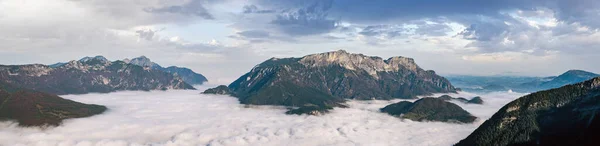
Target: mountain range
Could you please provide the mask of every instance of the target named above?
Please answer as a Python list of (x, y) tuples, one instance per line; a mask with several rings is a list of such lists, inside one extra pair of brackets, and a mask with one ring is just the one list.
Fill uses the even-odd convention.
[(597, 145), (598, 132), (600, 129), (600, 76), (587, 81), (558, 88), (534, 93), (521, 97), (507, 104), (486, 121), (465, 139), (456, 144), (457, 146), (488, 145)]
[(453, 93), (457, 91), (448, 80), (436, 74), (431, 70), (424, 70), (417, 65), (412, 58), (400, 57), (392, 57), (388, 59), (360, 54), (354, 54), (341, 50), (330, 52), (309, 55), (299, 58), (272, 58), (256, 66), (249, 72), (240, 77), (228, 86), (230, 94), (237, 97), (242, 104), (269, 105), (280, 105), (300, 108), (294, 111), (304, 111), (308, 113), (315, 110), (303, 110), (310, 109), (325, 111), (334, 107), (345, 107), (344, 103), (346, 99), (366, 100), (371, 99), (413, 99), (420, 95), (429, 95), (435, 93)]
[(489, 92), (506, 91), (511, 90), (517, 92), (533, 92), (555, 88), (561, 87), (562, 86), (581, 82), (596, 77), (600, 76), (599, 74), (597, 74), (581, 70), (569, 70), (562, 74), (557, 76), (541, 77), (532, 77), (510, 76), (474, 76), (460, 75), (446, 76), (454, 85), (460, 88), (465, 91), (470, 92)]
[(128, 59), (124, 59), (124, 62), (130, 63), (132, 64), (159, 70), (170, 73), (174, 74), (180, 77), (187, 83), (193, 85), (200, 85), (208, 81), (206, 77), (201, 74), (195, 72), (190, 69), (182, 67), (172, 66), (165, 68), (154, 62), (153, 62), (148, 58), (144, 56), (139, 56), (141, 57), (134, 58), (130, 60)]
[(18, 65), (0, 65), (0, 80), (24, 88), (54, 94), (83, 94), (93, 92), (104, 93), (121, 90), (156, 90), (179, 89), (194, 89), (191, 85), (185, 82), (177, 75), (163, 71), (149, 68), (122, 61), (114, 61), (112, 62), (101, 56), (94, 57), (86, 57), (76, 61), (74, 60), (67, 63), (54, 64), (49, 66), (40, 64)]

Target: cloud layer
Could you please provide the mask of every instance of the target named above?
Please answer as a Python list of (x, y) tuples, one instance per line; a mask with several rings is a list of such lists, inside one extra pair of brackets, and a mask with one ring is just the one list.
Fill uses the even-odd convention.
[(58, 0), (39, 1), (31, 0), (2, 0), (0, 7), (0, 64), (25, 64), (34, 63), (51, 64), (88, 56), (102, 55), (114, 59), (145, 55), (164, 65), (184, 66), (204, 74), (212, 81), (227, 84), (246, 72), (253, 66), (271, 57), (295, 57), (321, 52), (343, 49), (358, 53), (378, 55), (382, 57), (401, 56), (412, 57), (426, 67), (443, 74), (497, 75), (506, 72), (515, 72), (519, 75), (540, 76), (555, 75), (570, 69), (582, 69), (596, 72), (600, 71), (592, 62), (599, 57), (600, 22), (596, 18), (600, 17), (600, 2), (593, 0), (489, 0), (485, 1), (465, 0), (450, 1), (440, 0), (415, 1), (411, 0), (309, 0), (301, 1), (255, 0), (240, 1), (228, 0), (181, 0), (169, 1), (159, 0), (133, 1), (111, 0), (88, 0), (84, 1)]
[[(514, 93), (496, 93), (483, 96), (487, 104), (481, 105), (468, 105), (456, 103), (480, 118), (475, 124), (452, 124), (436, 122), (415, 122), (407, 120), (403, 120), (377, 112), (378, 108), (398, 101), (349, 101), (350, 108), (344, 109), (336, 109), (330, 114), (323, 116), (307, 116), (285, 115), (283, 107), (265, 106), (255, 106), (247, 107), (239, 104), (235, 98), (227, 96), (201, 95), (196, 91), (167, 91), (135, 92), (130, 91), (105, 94), (69, 95), (64, 97), (81, 102), (106, 105), (110, 110), (104, 114), (87, 118), (68, 120), (61, 126), (42, 130), (35, 128), (18, 128), (15, 123), (5, 122), (0, 123), (0, 145), (109, 145), (113, 146), (124, 145), (280, 145), (450, 145), (465, 137), (480, 124), (503, 105), (521, 95)], [(476, 95), (465, 93), (456, 96), (470, 97)]]

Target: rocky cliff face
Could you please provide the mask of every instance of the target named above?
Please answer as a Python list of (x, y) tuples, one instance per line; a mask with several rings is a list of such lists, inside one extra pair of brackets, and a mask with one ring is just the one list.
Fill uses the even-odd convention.
[(502, 108), (465, 139), (456, 144), (460, 146), (485, 145), (597, 145), (596, 139), (600, 136), (600, 113), (600, 76), (581, 83), (569, 85), (554, 89), (533, 93), (518, 99), (509, 103)]
[(239, 98), (242, 103), (247, 104), (285, 105), (290, 106), (316, 105), (321, 107), (342, 106), (344, 99), (357, 99), (361, 100), (374, 99), (414, 98), (419, 95), (428, 95), (434, 93), (440, 93), (455, 92), (456, 90), (446, 79), (435, 74), (435, 72), (421, 69), (412, 59), (403, 57), (393, 57), (386, 60), (376, 57), (350, 53), (341, 50), (337, 51), (310, 55), (299, 58), (273, 58), (258, 65), (249, 72), (230, 84), (229, 88), (233, 91), (233, 95)]
[(22, 126), (35, 126), (50, 125), (55, 126), (60, 124), (64, 119), (86, 117), (102, 113), (106, 110), (106, 107), (98, 105), (89, 104), (85, 104), (61, 98), (55, 95), (22, 88), (0, 81), (0, 120), (13, 120), (17, 122)]
[(179, 89), (193, 89), (193, 87), (186, 83), (180, 78), (169, 73), (119, 61), (111, 62), (100, 56), (90, 58), (89, 56), (78, 61), (71, 61), (62, 65), (53, 67), (38, 64), (28, 65), (0, 65), (0, 80), (25, 88), (48, 93), (57, 94), (82, 94), (92, 92), (98, 92), (103, 93), (121, 90), (156, 90)]

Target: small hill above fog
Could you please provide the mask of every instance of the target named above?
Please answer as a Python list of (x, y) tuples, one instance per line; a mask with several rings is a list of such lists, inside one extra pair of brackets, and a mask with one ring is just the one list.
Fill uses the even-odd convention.
[(413, 103), (407, 101), (403, 101), (389, 105), (379, 110), (381, 111), (401, 118), (408, 119), (415, 121), (433, 121), (450, 122), (469, 123), (473, 122), (476, 118), (456, 104), (448, 102), (442, 99), (438, 98), (423, 98), (418, 100)]

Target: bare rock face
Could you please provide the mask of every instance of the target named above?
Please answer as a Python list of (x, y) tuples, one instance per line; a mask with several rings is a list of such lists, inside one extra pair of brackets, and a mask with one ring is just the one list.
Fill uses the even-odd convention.
[(336, 64), (349, 70), (356, 71), (364, 71), (376, 78), (378, 78), (378, 72), (394, 72), (398, 71), (402, 68), (412, 71), (416, 72), (418, 67), (412, 58), (399, 57), (394, 57), (384, 60), (378, 57), (367, 56), (360, 54), (352, 54), (347, 52), (343, 50), (338, 50), (340, 51), (328, 52), (319, 54), (315, 54), (303, 57), (299, 62), (305, 66), (314, 67), (326, 67), (333, 64)]
[(457, 143), (458, 146), (486, 145), (597, 145), (597, 139), (600, 135), (600, 76), (587, 81), (554, 89), (537, 92), (519, 98), (509, 103), (503, 107), (466, 138)]
[(72, 61), (56, 66), (51, 67), (44, 65), (37, 64), (29, 65), (0, 65), (0, 79), (14, 85), (29, 89), (54, 94), (82, 94), (92, 92), (98, 92), (103, 93), (121, 90), (156, 90), (179, 89), (193, 89), (193, 87), (186, 83), (180, 78), (172, 74), (158, 70), (127, 63), (120, 61), (111, 62), (100, 56), (92, 57), (87, 57), (77, 61)]
[(331, 52), (309, 55), (299, 58), (272, 58), (258, 65), (229, 85), (234, 97), (238, 97), (241, 102), (245, 104), (274, 105), (299, 106), (309, 104), (324, 107), (343, 107), (344, 99), (357, 99), (362, 100), (375, 99), (414, 98), (419, 95), (429, 95), (433, 93), (447, 93), (456, 91), (449, 81), (437, 75), (432, 71), (426, 71), (417, 66), (412, 58), (394, 57), (384, 60), (379, 57), (367, 56), (360, 54), (354, 54), (341, 50)]

